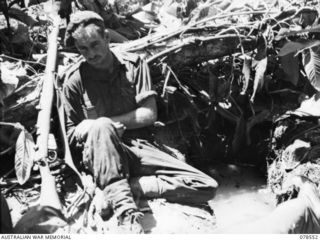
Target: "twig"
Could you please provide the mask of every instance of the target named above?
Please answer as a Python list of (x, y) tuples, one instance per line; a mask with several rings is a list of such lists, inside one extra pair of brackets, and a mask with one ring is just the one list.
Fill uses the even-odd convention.
[(27, 64), (26, 69), (31, 71), (34, 75), (39, 74), (37, 72), (32, 66), (28, 65)]
[(3, 54), (2, 55), (1, 53), (0, 58), (4, 58), (11, 59), (17, 61), (21, 61), (25, 63), (40, 65), (45, 66), (47, 65), (40, 63), (34, 61), (24, 60), (16, 58)]
[(231, 101), (232, 102), (233, 102), (236, 108), (236, 110), (237, 108), (240, 113), (240, 115), (243, 115), (243, 112), (239, 105), (237, 103), (231, 95), (229, 97)]
[(4, 122), (0, 121), (0, 127), (1, 125), (4, 126), (9, 126), (13, 127), (17, 129), (24, 129), (24, 128), (21, 124), (17, 122), (18, 123), (8, 122)]
[(190, 96), (192, 96), (188, 89), (185, 87), (184, 86), (180, 81), (177, 76), (171, 68), (171, 67), (167, 65), (168, 70), (171, 72), (174, 77), (176, 81), (179, 85), (180, 88), (186, 93)]
[(307, 29), (298, 30), (294, 30), (284, 33), (283, 32), (283, 37), (293, 36), (299, 34), (303, 33), (316, 32), (320, 32), (320, 26), (318, 26), (313, 28)]
[(286, 88), (284, 89), (283, 89), (267, 92), (270, 94), (275, 94), (280, 93), (289, 92), (297, 94), (303, 94), (303, 92), (290, 89)]
[(12, 145), (6, 149), (4, 151), (0, 152), (0, 156), (5, 154), (12, 150), (15, 146), (15, 144)]
[(249, 103), (249, 106), (252, 113), (252, 115), (254, 118), (256, 114), (252, 103), (251, 101), (247, 102)]
[(222, 34), (220, 33), (226, 32), (230, 30), (233, 30), (236, 34), (238, 36), (241, 49), (242, 55), (244, 55), (244, 50), (242, 42), (240, 33), (239, 32), (236, 28), (232, 26), (232, 27), (229, 28), (224, 31), (219, 32), (216, 36), (220, 36)]
[(186, 28), (182, 31), (181, 35), (192, 27), (197, 26), (195, 25), (201, 24), (205, 22), (210, 21), (217, 19), (229, 17), (234, 16), (244, 15), (253, 14), (265, 14), (278, 13), (276, 12), (270, 12), (269, 10), (267, 11), (250, 11), (242, 12), (230, 13), (219, 15), (212, 16), (201, 20), (197, 22), (195, 22), (186, 26)]
[(177, 50), (186, 45), (186, 43), (181, 43), (183, 44), (180, 44), (177, 46), (172, 47), (167, 49), (166, 50), (161, 52), (157, 54), (152, 56), (152, 57), (147, 60), (147, 62), (148, 64), (152, 62), (156, 59), (164, 55), (173, 51)]
[[(228, 17), (233, 16), (245, 15), (252, 14), (262, 14), (266, 13), (273, 14), (271, 13), (276, 13), (278, 12), (260, 11), (246, 11), (248, 12), (243, 12), (231, 13), (222, 15), (218, 15), (212, 16), (208, 18), (203, 19), (197, 22), (192, 23), (182, 27), (182, 28), (178, 30), (174, 30), (163, 35), (163, 34), (154, 36), (150, 36), (150, 40), (148, 40), (146, 44), (140, 44), (140, 42), (135, 42), (131, 49), (129, 45), (128, 49), (130, 51), (136, 51), (141, 50), (145, 48), (158, 42), (164, 41), (179, 34), (181, 35), (187, 31), (191, 28), (203, 23), (209, 21), (216, 19)], [(144, 38), (143, 43), (145, 43), (146, 42)]]
[(3, 195), (5, 195), (17, 186), (20, 184), (18, 183), (16, 183), (14, 184), (7, 189), (3, 192)]
[(298, 138), (306, 133), (307, 133), (312, 130), (316, 129), (320, 127), (320, 125), (316, 125), (303, 131), (297, 134), (290, 138), (288, 142), (286, 143), (291, 143), (295, 140), (298, 139)]
[(163, 90), (161, 96), (163, 98), (164, 98), (166, 90), (166, 88), (168, 84), (168, 83), (171, 73), (167, 68), (167, 67), (166, 65), (167, 73), (166, 78), (164, 83)]
[(279, 12), (272, 12), (264, 10), (265, 11), (252, 11), (240, 12), (230, 13), (222, 15), (214, 16), (209, 17), (194, 23), (187, 27), (195, 26), (202, 23), (216, 19), (229, 17), (234, 16), (244, 15), (255, 14), (264, 14), (268, 13), (269, 14), (274, 14)]
[(8, 176), (13, 172), (14, 172), (15, 169), (13, 168), (10, 170), (1, 177), (0, 180), (4, 180), (3, 179), (7, 178), (7, 176)]
[[(0, 179), (0, 187), (3, 187), (14, 184), (19, 184), (17, 179), (15, 178), (9, 178), (11, 179), (3, 180)], [(39, 173), (38, 175), (32, 176), (28, 179), (28, 182), (39, 180), (41, 179), (41, 177)], [(65, 168), (61, 169), (58, 169), (54, 171), (51, 171), (52, 176), (53, 175), (57, 175), (63, 173), (65, 170)]]

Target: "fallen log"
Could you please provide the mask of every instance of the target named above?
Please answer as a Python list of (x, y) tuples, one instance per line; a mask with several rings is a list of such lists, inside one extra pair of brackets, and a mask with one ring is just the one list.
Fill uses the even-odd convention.
[[(223, 35), (218, 37), (196, 38), (192, 37), (186, 40), (181, 41), (182, 43), (175, 45), (168, 49), (164, 50), (159, 53), (148, 58), (148, 63), (152, 64), (153, 63), (159, 61), (164, 62), (171, 66), (171, 67), (176, 68), (187, 65), (191, 65), (198, 64), (202, 62), (219, 58), (227, 55), (231, 55), (241, 51), (242, 46), (246, 52), (252, 50), (256, 48), (256, 39), (253, 37), (244, 39), (244, 36), (240, 37), (236, 35)], [(151, 49), (147, 52), (151, 52), (153, 50)]]
[[(186, 28), (179, 31), (168, 32), (166, 35), (161, 34), (157, 34), (119, 45), (115, 45), (115, 49), (118, 51), (127, 51), (136, 53), (145, 56), (149, 64), (162, 62), (167, 64), (173, 68), (193, 64), (198, 64), (202, 62), (219, 58), (227, 55), (231, 55), (243, 51), (248, 52), (257, 48), (257, 40), (255, 36), (247, 36), (249, 30), (248, 26), (243, 26), (238, 30), (236, 34), (230, 34), (226, 33), (222, 35), (218, 34), (221, 29), (230, 26), (222, 25), (224, 26), (191, 28)], [(231, 28), (229, 32), (235, 32)]]

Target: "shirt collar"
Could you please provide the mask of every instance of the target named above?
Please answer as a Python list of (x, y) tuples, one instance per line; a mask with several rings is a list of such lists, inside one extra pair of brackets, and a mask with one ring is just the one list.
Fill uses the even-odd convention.
[(139, 59), (139, 55), (131, 53), (123, 52), (112, 50), (111, 51), (111, 52), (114, 58), (113, 64), (113, 68), (112, 72), (110, 72), (106, 70), (101, 70), (101, 72), (100, 73), (106, 78), (99, 78), (99, 72), (100, 70), (98, 70), (93, 67), (86, 62), (86, 64), (89, 68), (94, 69), (92, 70), (98, 74), (96, 75), (98, 78), (93, 78), (94, 80), (98, 80), (98, 79), (102, 82), (106, 82), (111, 84), (115, 82), (117, 79), (120, 69), (122, 69), (126, 72), (126, 62), (128, 61), (133, 63), (137, 63)]

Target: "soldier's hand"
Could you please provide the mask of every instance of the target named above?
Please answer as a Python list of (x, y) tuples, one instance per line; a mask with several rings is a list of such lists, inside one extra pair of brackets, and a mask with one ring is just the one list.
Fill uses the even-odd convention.
[(123, 134), (126, 129), (126, 128), (122, 123), (118, 122), (113, 122), (113, 126), (116, 128), (118, 136), (121, 137), (122, 137)]
[(87, 120), (84, 120), (76, 126), (75, 131), (75, 135), (77, 142), (81, 143), (85, 141), (87, 137), (88, 133), (91, 128), (93, 124), (94, 120), (90, 120), (86, 119)]

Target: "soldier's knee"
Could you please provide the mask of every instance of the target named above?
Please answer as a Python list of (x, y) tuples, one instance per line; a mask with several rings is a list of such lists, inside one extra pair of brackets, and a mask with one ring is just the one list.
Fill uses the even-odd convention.
[(112, 122), (113, 123), (111, 119), (106, 117), (101, 117), (95, 120), (95, 125), (97, 126), (101, 126), (103, 127), (108, 126), (112, 126)]
[(96, 129), (106, 128), (107, 127), (111, 127), (112, 125), (112, 120), (106, 117), (101, 117), (95, 120), (93, 125), (92, 127)]
[(218, 182), (216, 180), (212, 179), (211, 180), (211, 187), (216, 190), (219, 186)]

